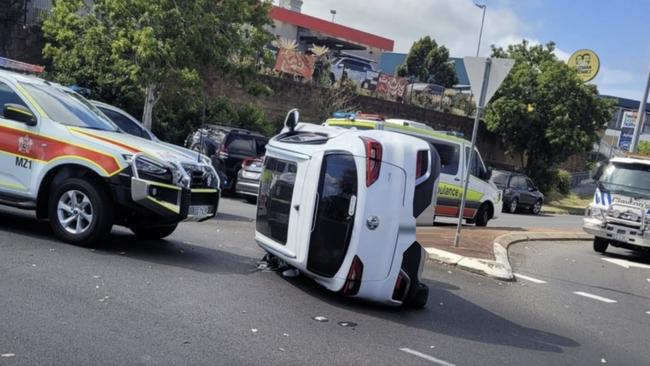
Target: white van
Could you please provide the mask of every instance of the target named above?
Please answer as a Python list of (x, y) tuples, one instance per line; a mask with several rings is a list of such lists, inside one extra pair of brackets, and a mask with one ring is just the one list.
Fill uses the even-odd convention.
[[(441, 162), (441, 171), (435, 210), (434, 219), (426, 221), (418, 219), (418, 225), (432, 225), (436, 217), (458, 217), (463, 187), (461, 183), (464, 177), (471, 146), (469, 141), (442, 132), (438, 132), (423, 123), (400, 119), (384, 119), (380, 116), (374, 115), (352, 114), (339, 114), (334, 118), (328, 119), (325, 124), (331, 126), (350, 128), (361, 130), (374, 129), (397, 132), (421, 138), (434, 146), (439, 154)], [(479, 226), (486, 226), (489, 220), (496, 218), (502, 209), (502, 192), (490, 181), (491, 171), (486, 168), (478, 149), (474, 150), (474, 162), (471, 172), (466, 205), (463, 215), (467, 223), (473, 223)]]
[(430, 145), (420, 139), (379, 131), (359, 131), (302, 123), (297, 124), (298, 116), (294, 109), (287, 118), (286, 129), (268, 142), (259, 191), (255, 240), (266, 251), (328, 289), (346, 296), (359, 298), (392, 306), (405, 305), (419, 307), (426, 305), (429, 289), (419, 281), (427, 253), (416, 240), (416, 218), (431, 205), (439, 172), (439, 160)]

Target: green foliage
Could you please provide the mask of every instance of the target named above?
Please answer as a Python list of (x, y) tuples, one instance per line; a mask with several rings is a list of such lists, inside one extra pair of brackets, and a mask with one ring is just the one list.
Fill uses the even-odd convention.
[(650, 141), (639, 141), (638, 145), (637, 146), (637, 152), (640, 154), (645, 155), (649, 155), (650, 157)]
[(404, 64), (400, 65), (397, 71), (398, 75), (404, 77), (414, 77), (420, 82), (429, 83), (433, 83), (447, 87), (451, 87), (459, 82), (453, 65), (449, 59), (449, 50), (444, 46), (440, 46), (431, 37), (427, 36), (415, 42), (412, 46), (406, 59)]
[(589, 151), (598, 139), (597, 132), (605, 127), (613, 112), (613, 102), (600, 99), (596, 87), (585, 83), (578, 78), (574, 70), (556, 58), (553, 52), (554, 44), (530, 46), (525, 39), (521, 44), (511, 45), (506, 49), (493, 47), (492, 57), (511, 58), (516, 60), (515, 66), (493, 98), (486, 110), (485, 119), (488, 129), (499, 135), (508, 153), (522, 155), (522, 164), (527, 174), (543, 186), (549, 177), (548, 172), (555, 166), (576, 153)]
[(125, 99), (144, 101), (143, 116), (145, 124), (150, 122), (153, 108), (165, 93), (174, 95), (178, 84), (193, 84), (195, 88), (206, 90), (212, 75), (228, 75), (246, 82), (254, 71), (262, 47), (271, 37), (264, 28), (270, 22), (268, 18), (269, 3), (256, 0), (203, 0), (187, 1), (165, 0), (95, 0), (90, 7), (82, 0), (55, 0), (51, 14), (44, 22), (43, 27), (47, 41), (43, 54), (52, 61), (54, 68), (53, 78), (64, 83), (76, 83), (95, 90), (106, 101)]
[(556, 185), (555, 187), (558, 192), (565, 195), (569, 194), (571, 186), (571, 174), (567, 171), (562, 169), (558, 169), (555, 173), (555, 180)]

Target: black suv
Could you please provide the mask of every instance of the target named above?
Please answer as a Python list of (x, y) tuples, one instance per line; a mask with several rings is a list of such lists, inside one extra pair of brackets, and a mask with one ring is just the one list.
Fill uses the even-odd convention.
[(264, 155), (268, 138), (259, 133), (243, 129), (225, 126), (215, 125), (206, 125), (201, 129), (197, 130), (189, 135), (185, 142), (186, 147), (211, 157), (213, 166), (217, 169), (225, 173), (227, 179), (222, 184), (223, 188), (232, 192), (235, 190), (238, 173), (242, 166), (242, 162), (247, 159), (254, 159)]
[(544, 196), (530, 178), (523, 174), (506, 171), (493, 171), (491, 180), (499, 189), (503, 190), (503, 212), (514, 213), (519, 209), (526, 209), (531, 213), (536, 215), (540, 213), (544, 200)]

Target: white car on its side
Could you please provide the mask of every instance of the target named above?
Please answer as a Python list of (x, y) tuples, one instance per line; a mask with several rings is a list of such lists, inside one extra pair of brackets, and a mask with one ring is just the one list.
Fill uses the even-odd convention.
[(394, 306), (404, 305), (418, 307), (424, 306), (428, 298), (428, 289), (420, 279), (426, 252), (416, 240), (416, 218), (433, 204), (440, 164), (436, 151), (426, 142), (417, 138), (385, 131), (360, 131), (298, 122), (298, 112), (294, 110), (289, 113), (283, 132), (269, 141), (262, 174), (257, 212), (256, 241), (262, 248), (330, 290), (341, 294)]

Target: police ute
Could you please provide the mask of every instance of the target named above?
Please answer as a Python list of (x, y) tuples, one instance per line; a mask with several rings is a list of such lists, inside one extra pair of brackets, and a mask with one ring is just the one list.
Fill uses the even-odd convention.
[(0, 58), (0, 86), (0, 204), (36, 211), (37, 218), (48, 219), (56, 236), (62, 240), (80, 245), (91, 244), (108, 234), (114, 223), (130, 228), (139, 238), (158, 239), (170, 235), (181, 221), (189, 220), (203, 221), (216, 215), (220, 195), (218, 176), (207, 159), (182, 153), (157, 142), (129, 135), (118, 128), (107, 116), (81, 96), (70, 89), (23, 73), (32, 73), (42, 71), (40, 67)]
[(283, 131), (268, 142), (257, 205), (256, 241), (263, 249), (328, 289), (343, 295), (395, 306), (423, 307), (428, 299), (428, 287), (421, 282), (421, 274), (426, 253), (416, 239), (416, 218), (426, 209), (432, 206), (440, 165), (437, 154), (427, 142), (417, 138), (385, 131), (360, 131), (298, 122), (299, 116), (297, 109), (288, 114)]
[(588, 233), (594, 235), (593, 249), (597, 252), (604, 253), (610, 245), (616, 247), (639, 251), (650, 251), (650, 157), (638, 156), (612, 158), (608, 163), (599, 163), (592, 177), (596, 182), (597, 186), (593, 199), (585, 213), (583, 229)]

